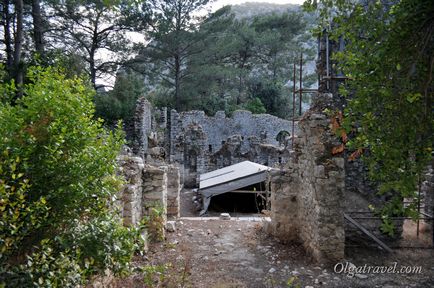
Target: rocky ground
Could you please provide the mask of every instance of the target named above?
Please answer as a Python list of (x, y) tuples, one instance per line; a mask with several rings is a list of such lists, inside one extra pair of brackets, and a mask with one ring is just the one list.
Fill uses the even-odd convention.
[[(370, 239), (354, 236), (346, 241), (346, 259), (342, 261), (342, 265), (337, 263), (322, 265), (312, 262), (301, 246), (295, 243), (287, 244), (282, 243), (264, 233), (263, 226), (267, 218), (256, 216), (259, 214), (243, 215), (231, 214), (231, 220), (222, 220), (217, 217), (198, 217), (191, 200), (193, 193), (184, 189), (181, 199), (181, 218), (175, 221), (175, 231), (166, 233), (166, 242), (151, 244), (148, 253), (135, 258), (136, 273), (125, 279), (117, 279), (105, 287), (153, 287), (234, 288), (303, 287), (307, 288), (318, 287), (336, 288), (359, 287), (373, 288), (378, 287), (390, 288), (395, 287), (417, 287), (421, 288), (434, 287), (434, 251), (431, 247), (431, 235), (424, 230), (422, 225), (420, 234), (417, 238), (414, 222), (406, 222), (404, 226), (404, 239), (393, 245), (397, 247), (424, 247), (419, 249), (409, 248), (394, 249), (393, 255), (380, 250)], [(421, 266), (421, 273), (357, 273), (351, 274), (334, 272), (334, 265), (338, 269), (367, 266), (393, 266), (395, 262), (398, 269), (402, 266)], [(209, 216), (219, 216), (215, 212), (210, 211)]]
[(264, 288), (269, 287), (414, 287), (434, 287), (434, 249), (401, 249), (392, 254), (387, 254), (376, 248), (350, 246), (347, 250), (346, 260), (341, 263), (359, 266), (368, 265), (393, 266), (395, 261), (398, 266), (422, 266), (422, 273), (392, 274), (359, 273), (350, 278), (347, 274), (334, 272), (334, 265), (319, 265), (311, 262), (300, 246), (296, 244), (282, 244), (262, 232), (263, 219), (254, 217), (240, 219), (222, 220), (215, 218), (201, 218), (185, 217), (176, 221), (176, 231), (167, 233), (167, 242), (150, 245), (150, 250), (147, 254), (136, 259), (135, 265), (141, 267), (141, 271), (126, 279), (115, 281), (112, 287), (215, 287), (219, 288), (252, 287)]

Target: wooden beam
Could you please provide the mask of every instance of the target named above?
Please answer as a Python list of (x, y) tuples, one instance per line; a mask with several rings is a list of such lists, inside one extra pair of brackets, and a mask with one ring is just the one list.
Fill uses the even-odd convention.
[(361, 231), (372, 239), (378, 244), (385, 250), (390, 253), (393, 253), (393, 250), (386, 245), (385, 243), (380, 240), (370, 232), (358, 222), (345, 213), (344, 214), (344, 218), (347, 220)]

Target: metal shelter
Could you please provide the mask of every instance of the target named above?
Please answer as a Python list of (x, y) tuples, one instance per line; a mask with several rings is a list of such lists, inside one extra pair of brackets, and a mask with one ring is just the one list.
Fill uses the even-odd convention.
[(245, 161), (200, 175), (199, 180), (200, 181), (199, 188), (199, 192), (202, 196), (203, 202), (203, 209), (200, 213), (201, 216), (206, 213), (210, 204), (212, 197), (229, 192), (240, 192), (244, 193), (248, 192), (257, 193), (260, 191), (236, 191), (239, 189), (252, 185), (266, 181), (268, 172), (272, 170), (270, 167), (248, 161)]

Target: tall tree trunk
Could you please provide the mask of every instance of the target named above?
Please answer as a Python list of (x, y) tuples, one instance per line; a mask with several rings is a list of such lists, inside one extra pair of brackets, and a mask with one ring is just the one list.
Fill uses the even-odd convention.
[(176, 109), (179, 113), (181, 107), (180, 94), (180, 69), (181, 67), (180, 62), (180, 58), (178, 54), (176, 54), (175, 57), (175, 99), (175, 105)]
[(90, 74), (91, 82), (95, 90), (97, 89), (96, 84), (96, 72), (94, 54), (93, 52), (90, 56), (89, 67), (90, 65)]
[(42, 18), (41, 13), (40, 0), (33, 0), (32, 3), (32, 7), (33, 29), (33, 38), (36, 52), (41, 56), (45, 55), (44, 54), (44, 44), (43, 33)]
[(18, 92), (17, 97), (18, 98), (22, 96), (23, 72), (23, 66), (21, 62), (21, 55), (23, 40), (23, 0), (15, 0), (16, 20), (16, 30), (15, 34), (14, 53), (14, 70), (15, 82), (18, 88)]
[(11, 16), (9, 13), (9, 7), (10, 3), (9, 0), (4, 0), (3, 3), (3, 8), (4, 30), (4, 37), (6, 56), (6, 68), (9, 74), (11, 73), (13, 64), (13, 51), (12, 47), (11, 28), (11, 24), (10, 20)]

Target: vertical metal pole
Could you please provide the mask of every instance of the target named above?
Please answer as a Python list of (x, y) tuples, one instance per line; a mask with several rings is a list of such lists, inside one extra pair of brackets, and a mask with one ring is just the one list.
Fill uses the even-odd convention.
[(327, 92), (330, 92), (328, 91), (330, 88), (330, 80), (329, 75), (330, 77), (329, 64), (329, 41), (328, 32), (326, 32), (326, 77), (327, 75), (326, 84)]
[(303, 67), (302, 69), (303, 61), (303, 55), (301, 52), (300, 59), (300, 65), (299, 72), (300, 70), (299, 81), (299, 114), (301, 117), (302, 113), (302, 80), (302, 75)]
[(420, 177), (419, 175), (418, 188), (418, 210), (417, 227), (417, 238), (419, 238), (420, 222), (419, 218), (420, 216), (420, 208), (421, 202), (420, 204), (421, 190), (421, 182)]
[(296, 92), (296, 60), (295, 58), (293, 65), (293, 90), (292, 104), (293, 108), (292, 119), (292, 149), (294, 148), (295, 124), (295, 105), (296, 105), (295, 101), (296, 97), (295, 98)]

